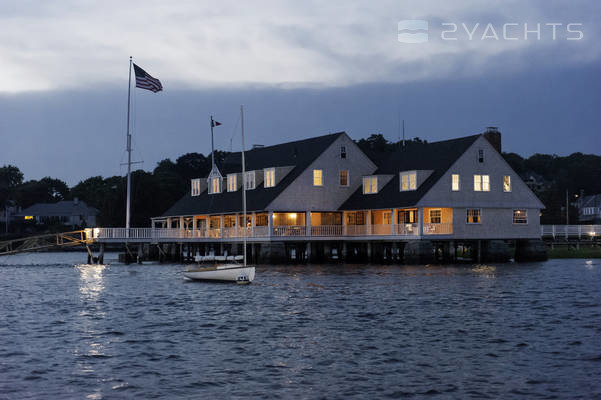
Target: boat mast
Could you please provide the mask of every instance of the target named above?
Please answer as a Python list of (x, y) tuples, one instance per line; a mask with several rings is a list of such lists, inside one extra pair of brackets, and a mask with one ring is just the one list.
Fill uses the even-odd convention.
[(131, 79), (132, 61), (132, 57), (130, 56), (129, 70), (128, 89), (127, 121), (127, 138), (126, 149), (128, 153), (127, 172), (127, 189), (126, 212), (126, 220), (127, 236), (129, 236), (130, 220), (130, 213), (131, 191), (131, 144), (130, 121), (130, 110), (131, 88)]
[(212, 163), (212, 167), (211, 171), (212, 173), (215, 168), (214, 147), (213, 131), (214, 125), (214, 121), (212, 115), (210, 124), (211, 128), (211, 149)]
[(245, 151), (244, 138), (244, 122), (243, 107), (241, 104), (240, 108), (241, 122), (241, 135), (242, 149), (241, 153), (242, 167), (242, 184), (243, 214), (243, 221), (244, 225), (243, 234), (243, 246), (244, 250), (243, 265), (246, 266), (247, 264), (247, 227), (246, 204), (246, 190), (245, 179), (246, 181), (245, 172), (245, 156), (244, 149)]

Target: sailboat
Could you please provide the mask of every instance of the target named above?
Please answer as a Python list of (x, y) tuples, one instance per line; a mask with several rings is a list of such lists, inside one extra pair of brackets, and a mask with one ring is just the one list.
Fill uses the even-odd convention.
[[(255, 277), (255, 266), (247, 266), (247, 251), (246, 246), (247, 242), (246, 215), (246, 184), (244, 144), (244, 123), (243, 106), (240, 107), (241, 119), (241, 125), (242, 149), (241, 153), (242, 169), (242, 184), (243, 216), (244, 225), (243, 234), (243, 265), (236, 262), (237, 257), (220, 257), (226, 260), (230, 259), (235, 262), (222, 264), (208, 265), (204, 265), (199, 263), (188, 267), (184, 273), (184, 277), (189, 280), (222, 281), (234, 281), (239, 284), (247, 284), (253, 281)], [(212, 169), (211, 174), (215, 169), (214, 153), (213, 142), (213, 128), (216, 124), (211, 116)], [(219, 260), (218, 256), (213, 259)]]

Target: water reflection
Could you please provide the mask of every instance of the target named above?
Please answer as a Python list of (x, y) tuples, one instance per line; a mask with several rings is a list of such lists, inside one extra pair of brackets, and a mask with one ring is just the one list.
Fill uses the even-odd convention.
[[(104, 274), (107, 265), (85, 265), (77, 265), (76, 268), (79, 272), (79, 292), (80, 308), (78, 321), (80, 326), (79, 329), (82, 340), (76, 342), (73, 352), (77, 357), (76, 368), (76, 374), (92, 376), (97, 372), (97, 359), (106, 357), (106, 344), (101, 335), (102, 331), (99, 328), (100, 323), (106, 316), (102, 300), (100, 296), (105, 289)], [(91, 392), (85, 397), (89, 399), (95, 399), (102, 398), (101, 387), (87, 387)]]
[(80, 271), (80, 286), (79, 290), (82, 297), (93, 300), (97, 299), (99, 295), (104, 289), (103, 272), (107, 265), (79, 265), (75, 267)]

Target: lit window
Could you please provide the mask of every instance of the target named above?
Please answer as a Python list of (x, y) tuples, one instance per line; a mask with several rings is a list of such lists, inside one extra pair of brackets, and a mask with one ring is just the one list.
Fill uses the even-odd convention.
[(227, 177), (227, 188), (228, 192), (233, 192), (237, 190), (237, 178), (236, 174), (228, 174)]
[(191, 196), (196, 196), (200, 195), (200, 179), (195, 179), (191, 180)]
[(509, 176), (504, 176), (503, 183), (503, 188), (504, 192), (511, 192), (511, 177)]
[(221, 193), (221, 186), (222, 178), (220, 177), (212, 177), (214, 178), (210, 178), (209, 193), (210, 194), (216, 194)]
[(342, 159), (346, 159), (346, 148), (345, 146), (341, 146), (340, 151), (340, 155)]
[(467, 223), (470, 224), (480, 224), (481, 222), (481, 210), (479, 209), (467, 209)]
[(513, 223), (516, 224), (527, 224), (527, 210), (513, 210)]
[(435, 210), (430, 210), (429, 215), (430, 213), (430, 223), (435, 224), (440, 224), (442, 220), (442, 211), (439, 209)]
[(474, 175), (474, 191), (490, 191), (490, 180), (489, 175)]
[(363, 193), (366, 194), (373, 194), (378, 192), (378, 184), (377, 177), (373, 176), (371, 177), (364, 177), (363, 180)]
[(349, 186), (349, 171), (347, 170), (340, 170), (340, 177), (339, 175), (340, 181), (339, 180), (340, 186)]
[(460, 178), (459, 174), (452, 174), (452, 191), (459, 191), (460, 189)]
[(417, 172), (413, 171), (411, 172), (400, 173), (401, 184), (400, 187), (402, 192), (403, 191), (416, 190), (416, 173)]
[(478, 151), (478, 159), (480, 163), (483, 163), (484, 161), (484, 150), (480, 149)]
[(316, 186), (323, 186), (323, 170), (319, 169), (315, 169), (314, 171), (313, 169), (313, 185)]
[(245, 187), (246, 190), (251, 190), (255, 189), (255, 171), (248, 171), (250, 172), (246, 172)]
[(264, 169), (264, 187), (266, 188), (275, 186), (275, 170), (274, 168)]
[(383, 223), (387, 225), (390, 225), (392, 222), (392, 212), (390, 211), (386, 211), (382, 213), (383, 217)]

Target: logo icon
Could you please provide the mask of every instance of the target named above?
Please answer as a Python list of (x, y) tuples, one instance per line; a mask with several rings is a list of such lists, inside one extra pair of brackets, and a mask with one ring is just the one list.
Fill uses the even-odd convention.
[(428, 21), (424, 20), (403, 20), (398, 22), (398, 41), (402, 43), (421, 43), (428, 42), (429, 39), (428, 34)]

